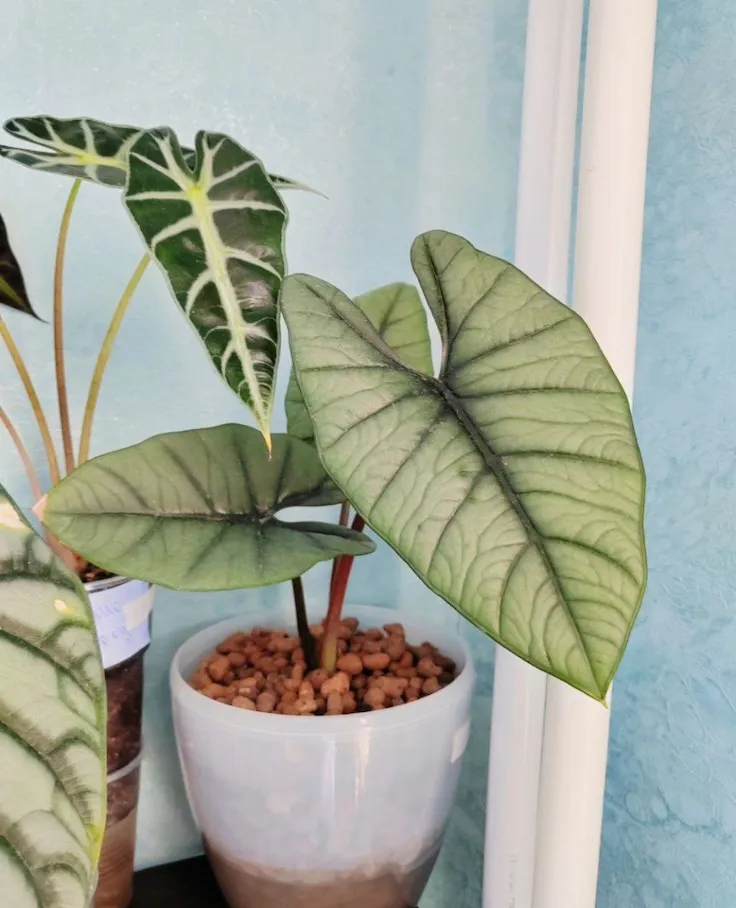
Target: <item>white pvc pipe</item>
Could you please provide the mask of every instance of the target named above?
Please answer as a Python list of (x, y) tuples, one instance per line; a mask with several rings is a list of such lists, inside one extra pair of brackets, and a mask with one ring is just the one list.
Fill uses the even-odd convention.
[[(586, 63), (575, 258), (574, 306), (588, 322), (630, 396), (634, 380), (647, 159), (657, 4), (656, 0), (591, 0)], [(596, 900), (610, 711), (558, 681), (548, 683), (540, 790), (534, 908), (593, 908)]]
[[(560, 299), (567, 297), (567, 284), (583, 7), (583, 0), (530, 0), (522, 115), (522, 128), (517, 200), (516, 265)], [(484, 908), (531, 908), (535, 857), (535, 838), (546, 682), (546, 676), (500, 647), (496, 654), (491, 732), (484, 871)]]

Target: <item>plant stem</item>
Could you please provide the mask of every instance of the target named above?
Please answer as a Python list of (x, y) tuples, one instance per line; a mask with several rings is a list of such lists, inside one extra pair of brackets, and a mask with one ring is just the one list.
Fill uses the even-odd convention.
[(51, 485), (56, 485), (61, 479), (59, 464), (47, 420), (29, 373), (22, 357), (3, 319), (0, 316), (0, 334), (7, 347), (28, 397), (41, 434), (50, 470)]
[(81, 465), (89, 458), (89, 454), (93, 422), (103, 378), (113, 347), (124, 317), (131, 301), (150, 261), (150, 256), (146, 254), (137, 267), (125, 288), (116, 308), (102, 344), (90, 384), (84, 415), (82, 427), (78, 461)]
[(317, 668), (317, 661), (315, 640), (309, 628), (302, 580), (300, 576), (292, 579), (292, 584), (298, 631), (305, 657), (308, 669), (310, 671)]
[[(321, 653), (321, 665), (330, 675), (334, 674), (338, 656), (338, 644), (342, 613), (347, 588), (354, 559), (354, 555), (340, 555), (334, 562), (333, 582), (331, 584), (329, 605), (322, 642)], [(363, 530), (365, 522), (361, 515), (356, 514), (352, 523), (352, 528), (358, 532)]]
[[(350, 504), (347, 500), (342, 502), (338, 524), (347, 527), (349, 522), (350, 508)], [(330, 597), (335, 581), (337, 566), (341, 556), (338, 556), (333, 560), (330, 584)]]
[(76, 179), (71, 188), (62, 216), (57, 245), (54, 279), (53, 321), (56, 382), (66, 474), (71, 473), (74, 469), (74, 458), (65, 370), (63, 330), (63, 280), (65, 256), (71, 216), (82, 183), (81, 179)]
[(0, 405), (0, 422), (2, 422), (7, 430), (18, 452), (26, 472), (34, 498), (37, 502), (42, 498), (43, 494), (39, 478), (31, 459), (19, 433), (5, 410)]

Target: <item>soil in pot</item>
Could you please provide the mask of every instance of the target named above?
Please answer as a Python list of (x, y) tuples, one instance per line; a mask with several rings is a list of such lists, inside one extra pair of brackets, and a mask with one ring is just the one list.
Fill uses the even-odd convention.
[(132, 658), (106, 671), (108, 714), (107, 754), (109, 779), (108, 788), (107, 822), (99, 866), (99, 880), (94, 903), (95, 908), (126, 908), (132, 899), (132, 887), (141, 747), (141, 726), (143, 683), (143, 651)]
[[(201, 662), (190, 680), (191, 686), (208, 697), (236, 708), (298, 716), (340, 715), (396, 707), (436, 693), (456, 679), (456, 664), (429, 642), (413, 645), (407, 641), (403, 626), (399, 623), (363, 630), (356, 619), (346, 618), (341, 624), (336, 673), (331, 677), (321, 668), (309, 670), (299, 637), (280, 629), (256, 628), (249, 632), (232, 634)], [(310, 628), (317, 639), (323, 634), (322, 624)]]
[(94, 908), (126, 908), (132, 900), (137, 811), (140, 775), (140, 761), (136, 760), (127, 770), (120, 773), (120, 777), (108, 783), (108, 800), (107, 823), (99, 865), (99, 880), (94, 902)]

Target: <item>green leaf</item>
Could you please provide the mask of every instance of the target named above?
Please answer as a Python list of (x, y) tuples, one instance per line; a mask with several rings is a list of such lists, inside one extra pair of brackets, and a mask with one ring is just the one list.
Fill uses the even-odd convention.
[(74, 177), (110, 186), (121, 187), (125, 185), (127, 170), (127, 154), (143, 130), (133, 127), (109, 124), (89, 118), (59, 119), (48, 116), (13, 118), (4, 124), (5, 130), (15, 137), (46, 148), (47, 151), (0, 146), (0, 156), (37, 170)]
[(293, 369), (290, 374), (285, 397), (285, 409), (287, 421), (287, 430), (290, 435), (312, 444), (314, 443), (314, 428), (308, 412)]
[(112, 573), (141, 578), (168, 587), (190, 590), (216, 590), (263, 587), (299, 576), (316, 564), (342, 554), (361, 555), (373, 551), (375, 546), (366, 536), (336, 525), (313, 522), (286, 522), (277, 516), (285, 508), (334, 504), (342, 500), (341, 492), (334, 489), (313, 447), (287, 435), (274, 435), (271, 460), (257, 431), (246, 426), (227, 425), (158, 436), (131, 448), (98, 457), (84, 464), (48, 494), (44, 522), (65, 545)]
[[(396, 283), (373, 290), (357, 297), (354, 302), (365, 314), (374, 328), (404, 364), (417, 370), (429, 373), (433, 369), (430, 339), (425, 312), (418, 291), (410, 284)], [(310, 442), (314, 441), (314, 430), (293, 370), (291, 371), (285, 399), (288, 432)]]
[(145, 133), (131, 149), (129, 177), (124, 200), (144, 239), (160, 265), (174, 295), (201, 338), (212, 361), (228, 385), (250, 407), (268, 443), (278, 351), (278, 297), (285, 270), (283, 245), (287, 210), (258, 159), (228, 137), (220, 134), (200, 132), (196, 140), (196, 168), (189, 169), (175, 135), (169, 130)]
[(96, 872), (105, 821), (106, 777), (105, 752), (105, 685), (92, 616), (83, 587), (27, 524), (0, 485), (0, 768), (0, 901), (9, 908), (87, 908), (96, 882)]
[[(109, 124), (89, 118), (59, 119), (47, 116), (12, 118), (4, 124), (4, 129), (15, 137), (51, 150), (49, 151), (0, 146), (0, 156), (37, 170), (74, 177), (109, 186), (124, 187), (127, 175), (129, 149), (146, 130), (134, 127)], [(277, 189), (296, 189), (313, 192), (304, 184), (279, 175), (271, 175), (271, 181)], [(190, 168), (197, 162), (195, 149), (182, 148), (182, 153)]]
[(281, 296), (298, 380), (315, 423), (317, 448), (329, 473), (373, 529), (386, 539), (430, 587), (502, 645), (539, 668), (566, 681), (597, 699), (603, 699), (622, 655), (643, 594), (646, 570), (643, 530), (644, 474), (625, 394), (583, 320), (509, 264), (481, 252), (453, 234), (432, 231), (415, 241), (411, 259), (447, 345), (440, 380), (404, 365), (355, 306), (337, 289), (315, 278), (297, 275), (286, 280)]
[(39, 317), (35, 312), (28, 297), (22, 272), (19, 264), (13, 252), (8, 236), (6, 225), (0, 214), (0, 303), (30, 315), (38, 319)]

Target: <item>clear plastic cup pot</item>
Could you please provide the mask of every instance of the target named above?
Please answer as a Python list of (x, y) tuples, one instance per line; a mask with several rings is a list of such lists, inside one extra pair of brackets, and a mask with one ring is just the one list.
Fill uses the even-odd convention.
[(98, 884), (93, 908), (127, 908), (132, 899), (136, 824), (142, 744), (143, 656), (151, 642), (151, 613), (153, 601), (153, 588), (146, 582), (114, 577), (86, 584), (93, 613), (105, 671), (108, 709), (107, 734), (108, 793), (107, 821), (100, 860)]

